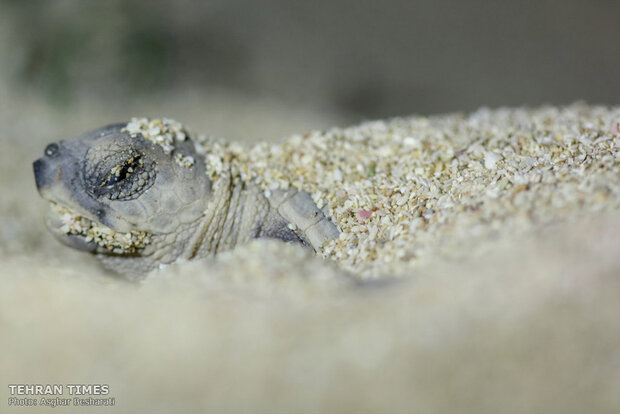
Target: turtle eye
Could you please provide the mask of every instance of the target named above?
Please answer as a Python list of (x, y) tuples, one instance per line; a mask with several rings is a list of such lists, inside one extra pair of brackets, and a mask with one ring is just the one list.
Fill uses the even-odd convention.
[(143, 166), (142, 156), (137, 155), (119, 164), (111, 169), (109, 174), (102, 184), (108, 186), (113, 185), (122, 181), (128, 178), (135, 173), (139, 173), (140, 168)]
[(154, 183), (156, 174), (155, 163), (146, 155), (132, 148), (102, 150), (100, 147), (99, 152), (87, 153), (87, 160), (85, 164), (84, 177), (87, 191), (96, 198), (104, 197), (113, 200), (125, 201), (137, 198)]

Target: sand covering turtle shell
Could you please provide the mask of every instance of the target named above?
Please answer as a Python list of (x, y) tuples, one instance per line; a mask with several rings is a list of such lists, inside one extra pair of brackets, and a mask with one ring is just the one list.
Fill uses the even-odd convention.
[(400, 274), (434, 255), (453, 256), (464, 253), (463, 244), (470, 245), (494, 234), (512, 234), (588, 211), (614, 210), (620, 206), (620, 136), (618, 132), (619, 110), (576, 105), (563, 109), (550, 107), (532, 111), (521, 109), (480, 110), (468, 116), (459, 115), (401, 118), (385, 121), (368, 122), (352, 128), (317, 131), (295, 136), (280, 144), (263, 142), (251, 147), (203, 137), (199, 140), (207, 162), (207, 173), (215, 179), (222, 170), (230, 168), (243, 179), (258, 182), (268, 194), (271, 189), (293, 186), (310, 192), (317, 205), (325, 210), (342, 231), (340, 238), (327, 244), (322, 254), (336, 261), (346, 269), (362, 277), (376, 277), (386, 274)]

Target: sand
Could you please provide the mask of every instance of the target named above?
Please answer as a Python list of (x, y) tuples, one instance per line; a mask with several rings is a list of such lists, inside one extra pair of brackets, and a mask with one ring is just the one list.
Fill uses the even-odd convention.
[[(90, 256), (62, 247), (43, 229), (42, 218), (46, 205), (36, 194), (30, 168), (51, 135), (58, 136), (61, 125), (44, 117), (8, 122), (0, 146), (3, 196), (0, 203), (0, 330), (1, 411), (8, 410), (9, 384), (107, 384), (116, 407), (63, 408), (63, 412), (472, 412), (612, 413), (620, 410), (620, 304), (620, 227), (618, 162), (620, 109), (574, 105), (562, 108), (480, 110), (474, 113), (378, 121), (348, 128), (312, 132), (276, 143), (282, 151), (270, 151), (275, 142), (256, 147), (251, 160), (266, 159), (275, 162), (294, 144), (299, 156), (286, 162), (288, 178), (298, 177), (302, 165), (315, 201), (323, 200), (344, 233), (319, 256), (273, 242), (254, 242), (211, 260), (173, 265), (137, 284), (111, 276)], [(326, 164), (317, 148), (337, 141), (353, 145), (327, 151), (339, 161)], [(386, 186), (409, 187), (386, 195)], [(19, 412), (40, 412), (43, 408), (20, 408)], [(352, 155), (340, 160), (337, 150)]]

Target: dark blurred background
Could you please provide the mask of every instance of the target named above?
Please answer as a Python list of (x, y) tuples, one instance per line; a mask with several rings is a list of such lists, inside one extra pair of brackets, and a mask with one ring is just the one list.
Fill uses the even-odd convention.
[[(0, 0), (0, 70), (5, 98), (21, 94), (39, 97), (58, 111), (71, 111), (87, 102), (114, 106), (117, 113), (141, 107), (172, 112), (181, 120), (194, 119), (201, 123), (200, 113), (221, 113), (227, 122), (210, 121), (221, 134), (229, 133), (225, 126), (236, 119), (251, 134), (293, 133), (297, 129), (354, 123), (363, 119), (472, 110), (479, 107), (561, 104), (582, 100), (591, 103), (618, 104), (620, 93), (620, 0), (539, 0), (535, 1), (433, 0), (332, 0), (299, 2), (287, 0), (142, 1), (138, 0)], [(262, 123), (287, 126), (283, 129), (262, 127)]]

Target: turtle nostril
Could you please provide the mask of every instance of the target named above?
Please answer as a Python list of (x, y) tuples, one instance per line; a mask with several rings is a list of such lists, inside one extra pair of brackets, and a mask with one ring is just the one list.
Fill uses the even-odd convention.
[(58, 144), (54, 143), (50, 143), (52, 144), (47, 145), (44, 152), (46, 156), (50, 157), (51, 158), (56, 157), (59, 153), (59, 148)]

